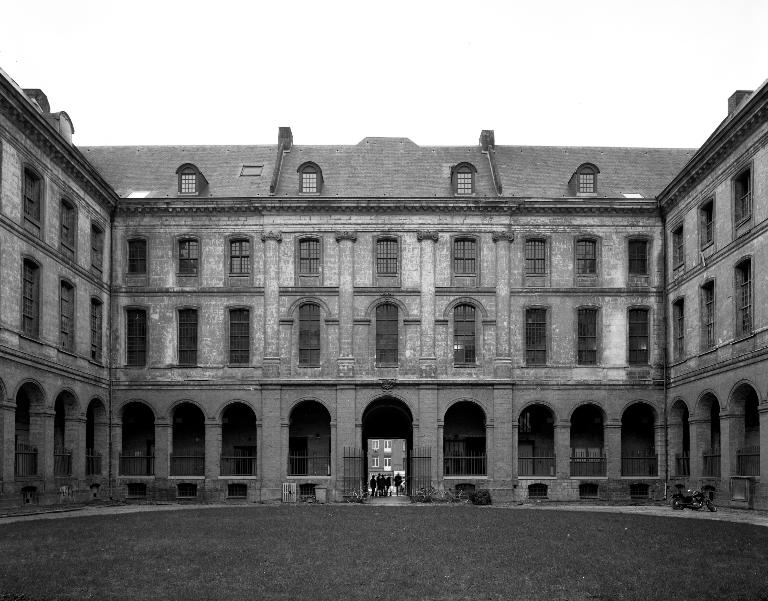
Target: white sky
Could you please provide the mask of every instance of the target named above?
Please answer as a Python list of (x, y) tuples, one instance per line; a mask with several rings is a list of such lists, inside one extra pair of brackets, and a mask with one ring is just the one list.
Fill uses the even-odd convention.
[(698, 147), (725, 116), (728, 96), (736, 89), (756, 89), (768, 76), (768, 0), (503, 1), (311, 2), (252, 1), (248, 2), (98, 1), (6, 0), (0, 10), (0, 65), (21, 87), (42, 88), (55, 111), (66, 110), (74, 122), (77, 145), (222, 144), (276, 144), (278, 126), (291, 125), (296, 144), (354, 144), (367, 136), (405, 136), (422, 145), (476, 145), (481, 129), (495, 129), (497, 144)]

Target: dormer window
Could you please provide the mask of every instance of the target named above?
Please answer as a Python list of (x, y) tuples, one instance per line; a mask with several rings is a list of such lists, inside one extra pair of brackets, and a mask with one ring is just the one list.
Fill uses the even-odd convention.
[(578, 167), (572, 176), (569, 185), (570, 190), (573, 195), (595, 195), (597, 192), (597, 175), (600, 171), (594, 164), (588, 163), (584, 163)]
[(455, 194), (460, 195), (470, 195), (474, 193), (475, 189), (475, 179), (476, 169), (471, 163), (461, 163), (452, 168), (452, 186)]
[(298, 170), (299, 176), (299, 191), (303, 194), (319, 194), (322, 190), (323, 179), (321, 169), (315, 163), (307, 162), (300, 166)]
[(179, 167), (176, 172), (178, 176), (178, 188), (179, 194), (186, 195), (198, 195), (208, 183), (202, 174), (196, 166), (191, 164), (186, 164)]

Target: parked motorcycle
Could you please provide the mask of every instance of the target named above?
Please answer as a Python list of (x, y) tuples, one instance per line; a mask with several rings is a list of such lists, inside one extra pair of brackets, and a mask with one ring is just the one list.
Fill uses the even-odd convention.
[(703, 492), (697, 489), (692, 491), (688, 490), (686, 494), (680, 493), (674, 494), (672, 498), (672, 507), (676, 510), (682, 510), (687, 508), (699, 510), (705, 507), (711, 512), (716, 512), (717, 509), (712, 500)]

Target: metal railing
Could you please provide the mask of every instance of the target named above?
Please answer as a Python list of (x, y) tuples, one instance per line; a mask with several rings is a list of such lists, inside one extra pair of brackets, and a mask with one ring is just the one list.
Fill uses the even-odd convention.
[(760, 476), (760, 449), (756, 446), (746, 447), (741, 449), (737, 449), (737, 476)]
[(155, 455), (134, 455), (126, 456), (121, 454), (119, 460), (119, 474), (131, 476), (153, 476), (155, 472)]
[(450, 456), (444, 458), (444, 476), (482, 476), (486, 475), (486, 453), (478, 453), (476, 454), (468, 454), (464, 456)]
[(256, 475), (256, 456), (221, 456), (221, 476), (252, 476)]
[(17, 444), (15, 451), (15, 477), (25, 477), (38, 475), (38, 452), (36, 447), (24, 444)]
[(102, 458), (101, 454), (95, 452), (91, 449), (86, 449), (86, 463), (85, 470), (86, 476), (101, 475), (102, 471)]
[(676, 455), (676, 475), (679, 477), (685, 477), (690, 476), (690, 458), (688, 453), (684, 453)]
[(572, 454), (570, 460), (570, 475), (573, 477), (602, 477), (606, 475), (606, 458), (603, 454), (596, 456), (579, 456)]
[(71, 450), (63, 449), (54, 450), (54, 476), (58, 477), (71, 476), (72, 472), (72, 454)]
[(170, 476), (203, 476), (205, 473), (205, 458), (203, 453), (199, 454), (187, 454), (183, 455), (177, 454), (171, 454)]
[(556, 462), (554, 453), (538, 452), (531, 456), (518, 456), (518, 476), (555, 476)]
[(655, 477), (658, 473), (658, 459), (656, 454), (637, 454), (629, 456), (622, 456), (622, 463), (621, 472), (622, 476), (642, 476)]
[(721, 474), (721, 455), (718, 449), (709, 449), (704, 451), (702, 455), (703, 463), (702, 469), (703, 471), (702, 477), (720, 478)]
[(331, 459), (329, 455), (301, 454), (292, 453), (288, 457), (288, 476), (330, 476), (330, 469)]

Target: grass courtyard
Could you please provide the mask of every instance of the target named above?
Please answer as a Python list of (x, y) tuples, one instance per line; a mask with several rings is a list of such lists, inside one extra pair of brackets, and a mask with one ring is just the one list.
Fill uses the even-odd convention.
[(527, 600), (715, 599), (751, 601), (768, 598), (768, 529), (743, 524), (637, 515), (471, 507), (378, 507), (318, 506), (262, 506), (145, 513), (0, 524), (0, 600), (105, 599), (157, 600), (356, 599)]

